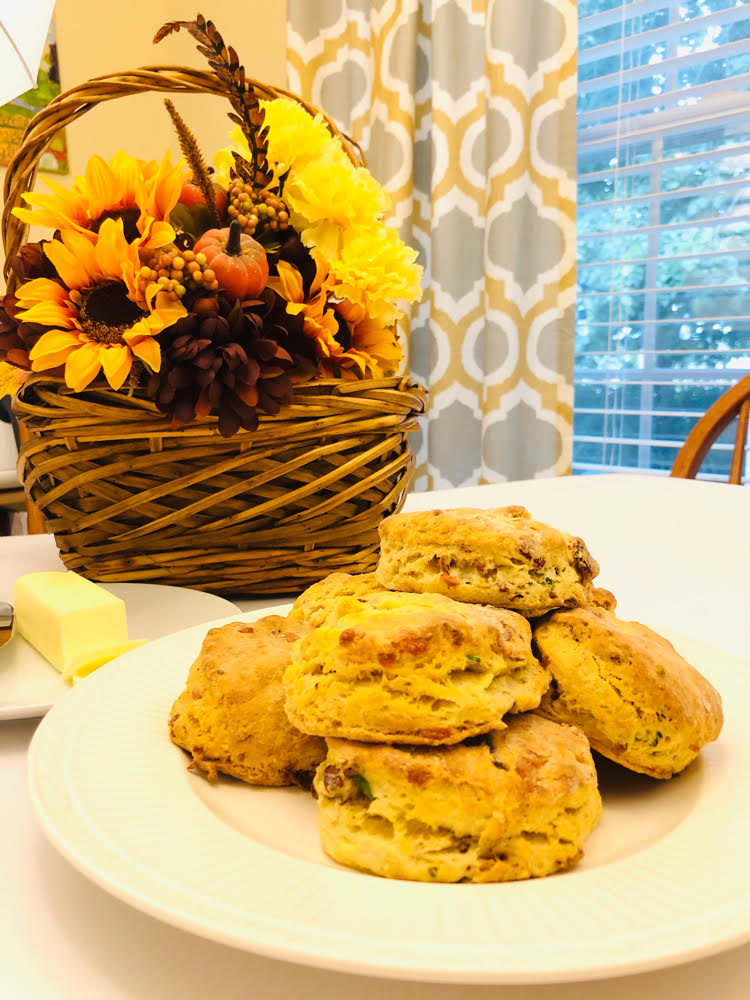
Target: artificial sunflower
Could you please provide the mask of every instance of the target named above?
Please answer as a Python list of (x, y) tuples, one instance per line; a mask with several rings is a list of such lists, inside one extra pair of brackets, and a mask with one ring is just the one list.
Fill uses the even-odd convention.
[(339, 375), (344, 378), (361, 377), (377, 378), (390, 375), (397, 371), (403, 355), (395, 330), (395, 326), (386, 326), (380, 321), (369, 316), (363, 307), (344, 299), (334, 303), (335, 313), (343, 322), (335, 339), (336, 348), (322, 366), (327, 375)]
[(121, 219), (128, 242), (137, 242), (145, 249), (154, 250), (169, 244), (175, 239), (175, 232), (168, 220), (179, 198), (186, 175), (182, 161), (174, 167), (168, 152), (162, 162), (138, 160), (119, 150), (107, 163), (101, 156), (90, 157), (83, 177), (77, 177), (70, 191), (52, 179), (44, 178), (53, 194), (29, 192), (22, 197), (32, 208), (16, 208), (12, 212), (25, 223), (63, 230), (72, 229), (83, 234), (93, 242), (103, 222), (109, 219)]
[(283, 261), (278, 261), (278, 277), (270, 278), (268, 284), (286, 303), (286, 313), (303, 318), (303, 333), (313, 341), (323, 374), (330, 377), (380, 377), (396, 370), (403, 354), (393, 328), (369, 316), (363, 306), (344, 299), (330, 298), (331, 288), (327, 281), (323, 265), (319, 263), (307, 296), (302, 275), (293, 265)]
[(154, 372), (160, 369), (161, 355), (156, 336), (187, 313), (180, 300), (173, 300), (154, 283), (140, 293), (135, 282), (140, 263), (137, 246), (126, 241), (122, 220), (104, 220), (94, 243), (86, 235), (70, 230), (45, 245), (45, 252), (63, 283), (44, 278), (37, 278), (20, 287), (15, 298), (22, 309), (15, 318), (24, 322), (40, 324), (47, 328), (29, 352), (32, 371), (50, 370), (65, 364), (65, 382), (75, 393), (84, 390), (102, 370), (110, 386), (117, 391), (124, 384), (136, 356)]
[(325, 282), (325, 271), (321, 263), (317, 265), (315, 276), (306, 295), (303, 277), (299, 270), (290, 263), (281, 260), (277, 262), (278, 277), (269, 277), (268, 286), (286, 301), (286, 310), (290, 315), (303, 317), (303, 335), (315, 341), (316, 351), (321, 357), (329, 357), (334, 347), (334, 340), (339, 328), (338, 322), (334, 312), (329, 307)]

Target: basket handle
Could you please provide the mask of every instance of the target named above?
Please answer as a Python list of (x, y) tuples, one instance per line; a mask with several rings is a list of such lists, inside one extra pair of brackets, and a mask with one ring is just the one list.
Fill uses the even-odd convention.
[[(216, 76), (210, 72), (167, 65), (154, 65), (127, 72), (102, 75), (68, 90), (56, 97), (31, 120), (24, 134), (21, 145), (7, 167), (3, 191), (2, 238), (5, 255), (4, 271), (8, 292), (14, 292), (17, 281), (10, 269), (10, 258), (17, 254), (28, 232), (28, 226), (11, 213), (14, 208), (23, 206), (22, 196), (33, 189), (41, 156), (51, 138), (62, 128), (70, 124), (101, 103), (146, 92), (185, 93), (204, 93), (225, 96), (225, 91)], [(322, 114), (332, 134), (338, 136), (353, 163), (366, 166), (366, 160), (360, 146), (351, 138), (340, 131), (332, 120), (322, 111), (291, 92), (248, 78), (248, 82), (262, 99), (285, 97), (296, 100), (310, 115)]]

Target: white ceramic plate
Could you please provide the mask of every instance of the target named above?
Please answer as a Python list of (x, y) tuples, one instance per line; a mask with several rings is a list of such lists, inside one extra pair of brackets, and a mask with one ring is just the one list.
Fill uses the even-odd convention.
[[(701, 668), (723, 694), (727, 719), (723, 734), (681, 777), (662, 783), (605, 764), (600, 772), (605, 811), (577, 870), (545, 879), (494, 885), (437, 885), (385, 880), (341, 868), (326, 859), (319, 848), (314, 800), (301, 790), (253, 788), (228, 778), (213, 785), (187, 770), (187, 756), (168, 741), (168, 715), (206, 630), (196, 627), (122, 656), (76, 687), (43, 720), (30, 747), (30, 786), (35, 808), (50, 839), (73, 864), (102, 887), (149, 914), (204, 937), (282, 959), (345, 971), (418, 980), (475, 983), (536, 983), (604, 977), (665, 966), (717, 952), (745, 940), (750, 926), (747, 775), (750, 764), (750, 666), (702, 644), (672, 636), (679, 650)], [(267, 611), (240, 616), (251, 621)]]
[[(129, 637), (134, 638), (156, 639), (190, 626), (211, 621), (220, 616), (227, 616), (239, 610), (233, 603), (220, 597), (188, 589), (150, 584), (124, 583), (108, 585), (104, 587), (126, 602)], [(71, 690), (60, 674), (29, 644), (16, 632), (11, 640), (0, 648), (0, 720), (37, 717), (43, 715), (65, 694)]]

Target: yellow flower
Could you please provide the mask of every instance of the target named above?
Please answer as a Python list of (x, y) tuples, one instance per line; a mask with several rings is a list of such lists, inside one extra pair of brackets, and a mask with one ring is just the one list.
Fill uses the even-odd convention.
[(393, 304), (396, 300), (419, 301), (422, 293), (419, 283), (423, 269), (415, 263), (418, 252), (403, 243), (395, 229), (381, 224), (366, 228), (362, 227), (343, 233), (339, 252), (329, 258), (329, 285), (333, 294), (363, 306), (369, 316), (379, 319), (384, 325), (391, 325), (401, 313)]
[[(323, 155), (327, 149), (335, 150), (346, 158), (339, 141), (329, 130), (322, 115), (311, 116), (297, 101), (290, 98), (280, 98), (269, 101), (260, 101), (260, 106), (265, 113), (268, 163), (277, 180), (292, 168), (298, 168), (302, 163)], [(230, 132), (231, 146), (217, 152), (214, 157), (215, 179), (225, 187), (229, 184), (231, 170), (234, 164), (233, 151), (251, 162), (252, 156), (247, 139), (239, 126), (235, 126)]]
[(320, 112), (313, 117), (295, 99), (279, 98), (271, 101), (261, 101), (260, 105), (265, 113), (265, 124), (267, 128), (268, 161), (279, 177), (292, 168), (299, 168), (303, 162), (320, 157), (330, 149), (338, 149), (344, 156), (339, 140), (334, 138)]
[(66, 287), (49, 279), (39, 278), (22, 285), (16, 294), (19, 305), (24, 311), (17, 314), (18, 319), (51, 327), (35, 344), (29, 355), (33, 372), (54, 369), (65, 363), (65, 383), (76, 392), (82, 391), (102, 370), (110, 386), (116, 390), (121, 388), (131, 369), (134, 355), (155, 372), (161, 365), (160, 347), (154, 337), (187, 313), (181, 302), (172, 300), (153, 283), (139, 299), (135, 282), (139, 262), (137, 245), (126, 242), (122, 220), (107, 219), (102, 224), (95, 242), (86, 235), (70, 230), (62, 232), (61, 240), (53, 240), (44, 248)]
[(93, 156), (88, 162), (84, 177), (77, 177), (70, 191), (51, 179), (44, 178), (53, 194), (27, 193), (23, 198), (32, 208), (17, 208), (12, 211), (24, 222), (62, 230), (73, 229), (95, 243), (97, 232), (105, 219), (122, 218), (129, 241), (136, 241), (145, 249), (157, 249), (173, 242), (175, 234), (168, 217), (178, 201), (185, 178), (183, 163), (173, 166), (168, 152), (161, 164), (137, 160), (120, 150), (107, 164), (100, 156)]
[(289, 208), (291, 224), (307, 247), (316, 247), (323, 256), (329, 259), (338, 253), (342, 237), (348, 230), (374, 225), (389, 208), (389, 200), (385, 191), (365, 168), (354, 166), (339, 147), (325, 151), (325, 155), (302, 165), (300, 169), (291, 172), (284, 187), (284, 200)]
[(231, 171), (234, 165), (233, 152), (237, 152), (250, 163), (252, 155), (246, 137), (239, 126), (235, 126), (229, 134), (234, 145), (220, 150), (214, 154), (213, 165), (215, 169), (214, 180), (224, 187), (228, 187), (231, 179)]
[[(351, 368), (390, 370), (402, 355), (390, 329), (401, 314), (395, 302), (420, 300), (422, 268), (416, 264), (417, 253), (402, 242), (395, 230), (386, 226), (382, 220), (389, 207), (389, 197), (366, 168), (354, 166), (338, 138), (331, 135), (322, 115), (312, 116), (294, 100), (283, 98), (262, 103), (267, 127), (268, 160), (281, 189), (281, 195), (289, 213), (289, 221), (316, 263), (318, 275), (306, 301), (299, 272), (285, 264), (279, 266), (279, 278), (269, 283), (287, 302), (287, 312), (304, 315), (305, 334), (316, 339), (318, 353), (325, 360), (346, 358)], [(362, 309), (362, 317), (347, 321), (352, 337), (358, 338), (352, 359), (342, 347), (331, 306), (343, 300)], [(249, 159), (251, 151), (239, 127), (232, 132), (236, 152)], [(233, 162), (230, 150), (224, 150), (215, 161), (228, 178)], [(375, 360), (361, 362), (365, 355)]]

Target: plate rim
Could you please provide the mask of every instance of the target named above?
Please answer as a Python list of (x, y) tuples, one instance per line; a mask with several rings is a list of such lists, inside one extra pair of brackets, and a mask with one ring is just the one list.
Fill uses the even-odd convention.
[[(437, 968), (411, 958), (401, 961), (368, 961), (345, 953), (341, 942), (347, 935), (326, 931), (339, 944), (324, 951), (312, 950), (297, 941), (280, 943), (278, 932), (271, 934), (269, 919), (278, 922), (278, 918), (264, 918), (265, 929), (258, 930), (251, 941), (242, 926), (236, 932), (206, 916), (177, 909), (170, 903), (150, 895), (105, 871), (79, 851), (50, 815), (37, 785), (39, 769), (47, 733), (56, 723), (57, 707), (37, 727), (29, 749), (28, 762), (29, 789), (34, 810), (48, 839), (77, 870), (114, 896), (135, 908), (182, 930), (216, 942), (283, 961), (346, 973), (413, 981), (476, 984), (527, 985), (602, 979), (645, 972), (673, 966), (730, 950), (750, 939), (750, 899), (740, 896), (709, 911), (712, 915), (723, 911), (738, 911), (739, 919), (734, 920), (735, 929), (717, 939), (693, 941), (635, 958), (624, 956), (619, 960), (599, 959), (587, 965), (573, 964), (565, 968), (517, 968), (491, 972), (487, 969)], [(210, 628), (230, 620), (252, 621), (267, 614), (285, 614), (290, 604), (246, 612), (180, 631), (156, 641), (167, 642), (187, 633)], [(735, 666), (745, 663), (733, 654), (674, 632), (662, 631), (672, 641), (682, 640), (706, 650)], [(643, 939), (643, 931), (612, 938), (613, 940)], [(346, 869), (342, 875), (360, 878), (360, 874)], [(136, 656), (142, 651), (135, 650), (120, 659)], [(462, 892), (465, 887), (444, 887)], [(64, 710), (72, 711), (70, 698)], [(180, 889), (187, 894), (190, 890), (183, 885)], [(82, 698), (84, 685), (77, 688)], [(693, 922), (703, 918), (694, 915)], [(412, 886), (419, 883), (398, 883)]]
[[(44, 717), (71, 689), (67, 685), (55, 701), (35, 701), (8, 703), (0, 702), (0, 722), (40, 718)], [(147, 581), (107, 581), (99, 584), (106, 589), (114, 588), (115, 597), (118, 588), (132, 585), (154, 587), (162, 587), (166, 589), (183, 591), (188, 590), (197, 594), (203, 594), (223, 601), (239, 610), (236, 604), (222, 595), (217, 595), (202, 591), (162, 584), (154, 584)], [(56, 669), (50, 665), (51, 671)], [(14, 637), (7, 642), (13, 641)]]

